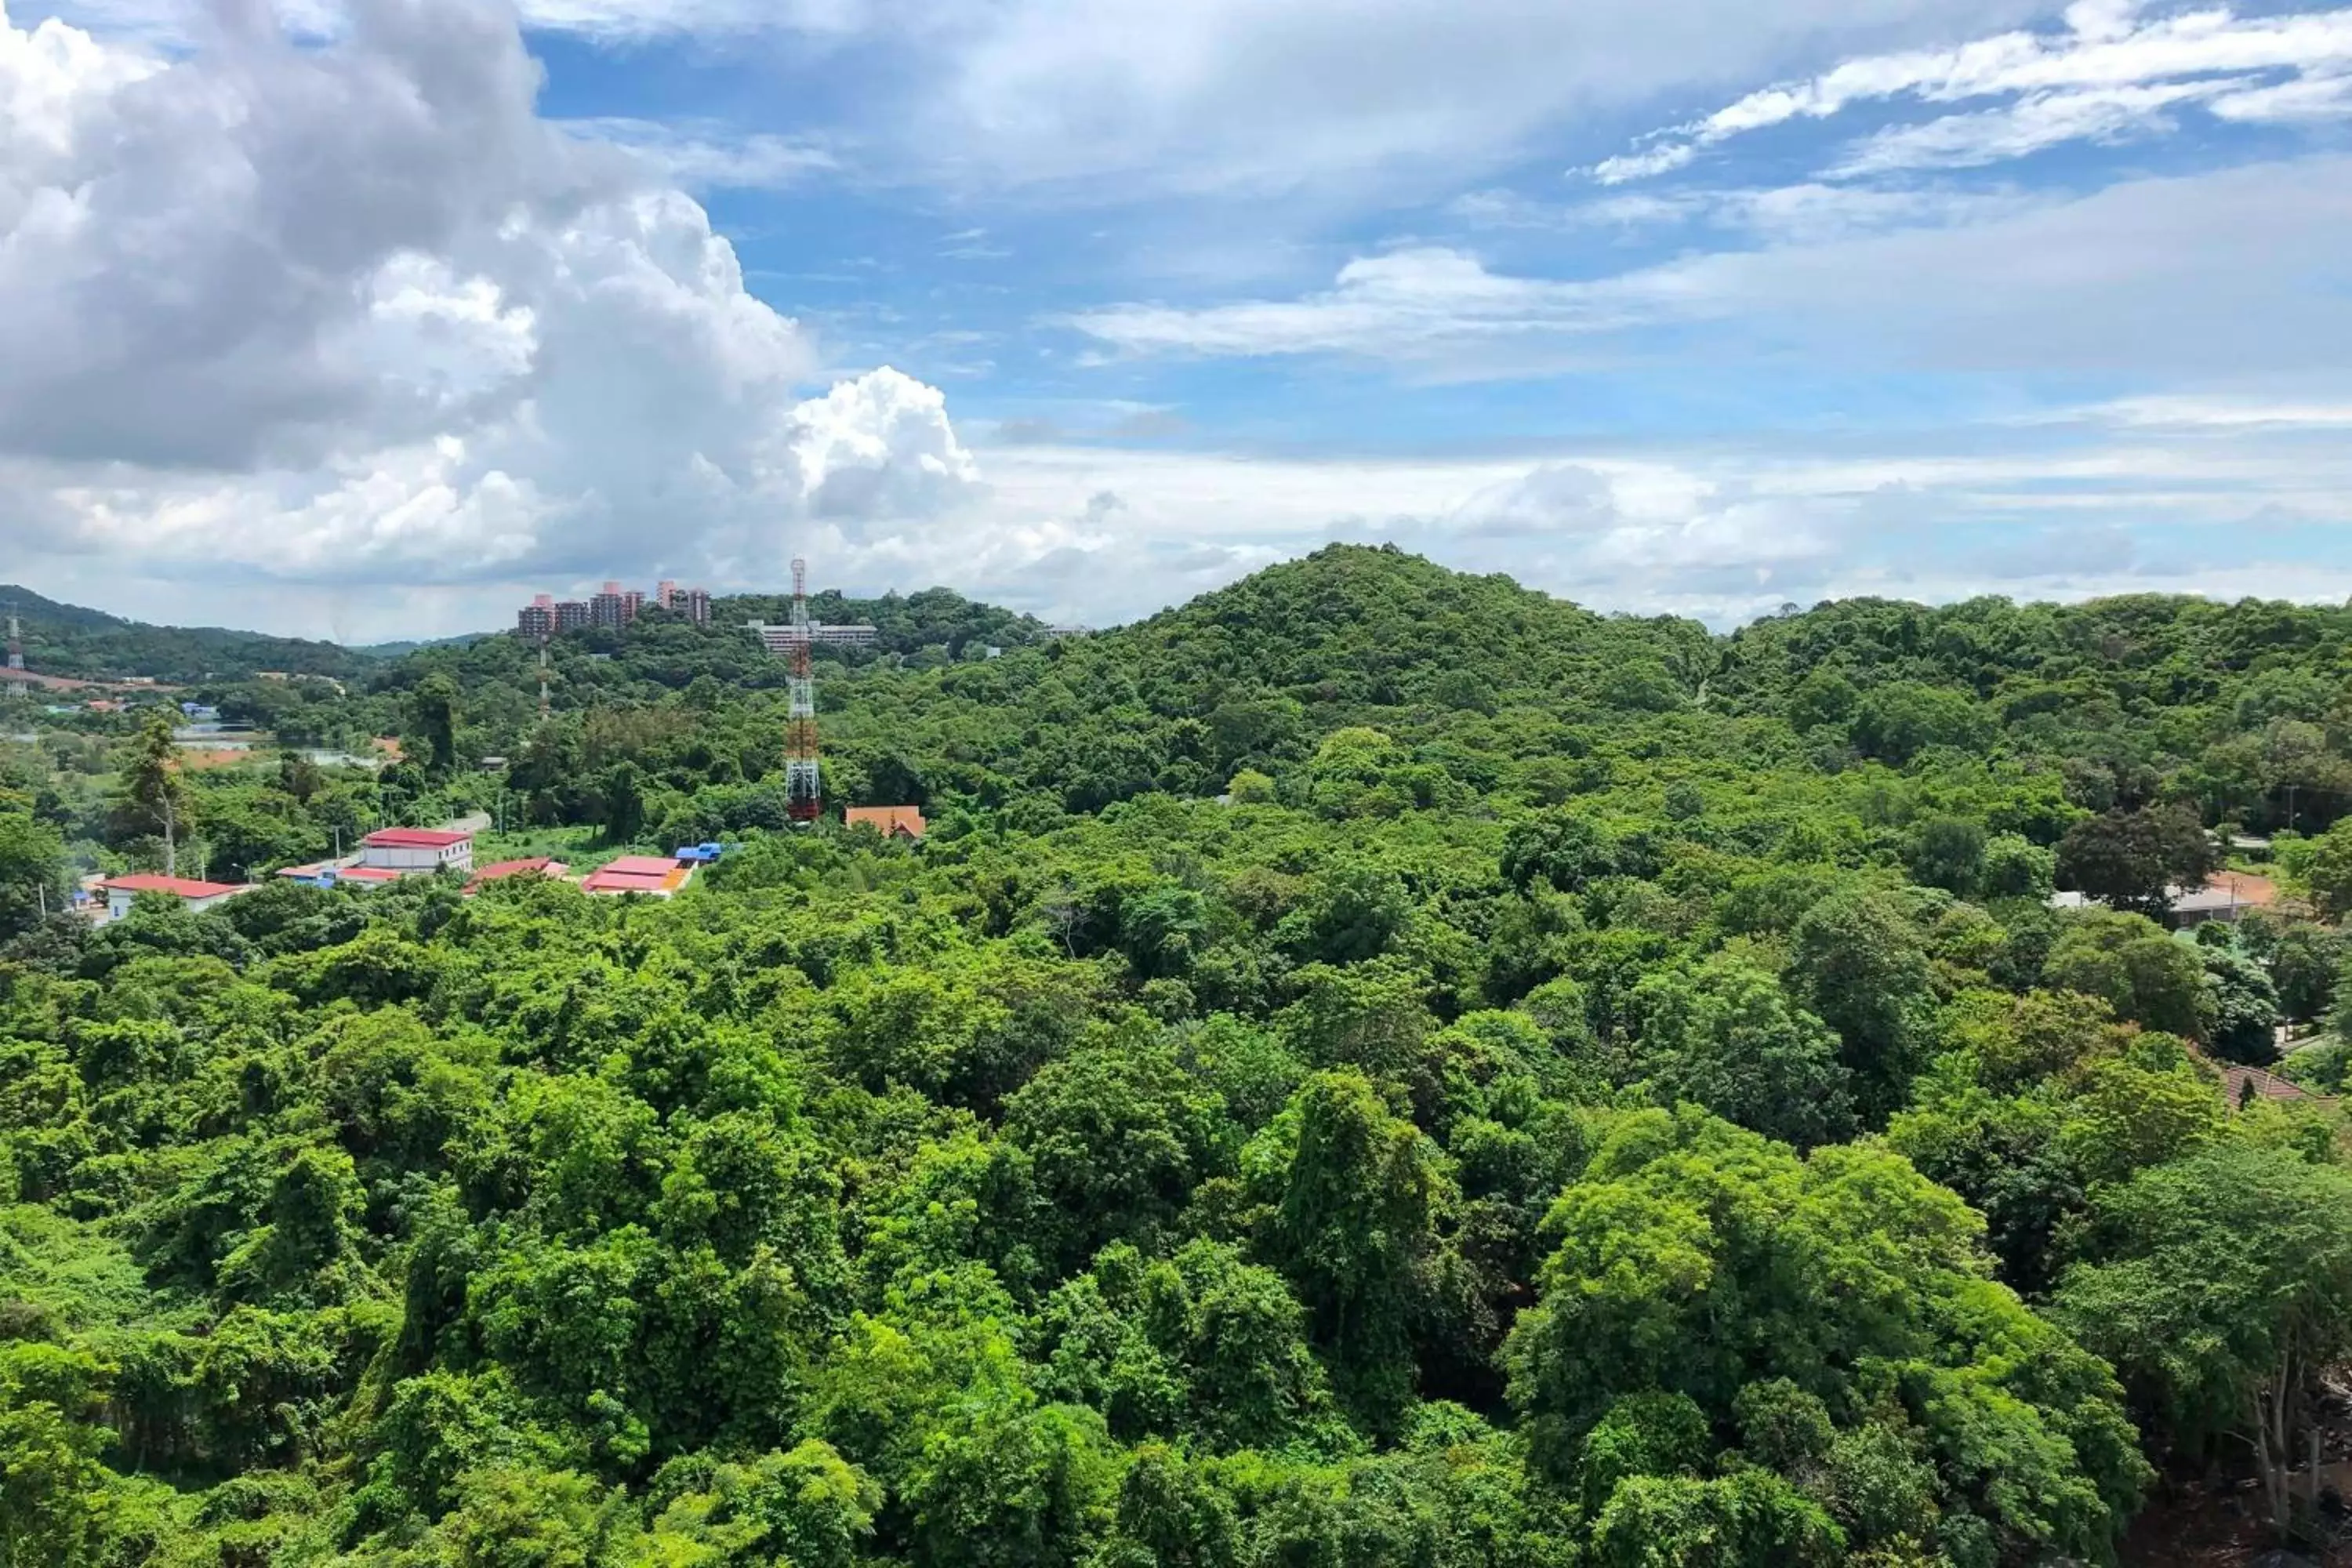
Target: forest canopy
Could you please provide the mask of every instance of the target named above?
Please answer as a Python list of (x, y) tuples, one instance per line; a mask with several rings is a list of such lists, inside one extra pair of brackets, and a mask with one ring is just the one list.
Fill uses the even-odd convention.
[[(2164, 598), (2053, 605), (1832, 603), (1717, 636), (1688, 621), (1609, 616), (1391, 552), (1337, 546), (1128, 627), (1076, 638), (941, 591), (820, 606), (887, 635), (818, 667), (829, 802), (922, 806), (919, 841), (783, 817), (782, 670), (740, 628), (667, 618), (555, 639), (542, 714), (537, 648), (507, 636), (415, 650), (332, 685), (220, 679), (195, 689), (283, 744), (215, 771), (178, 765), (167, 721), (73, 719), (0, 754), (0, 1568), (850, 1568), (850, 1564), (1947, 1565), (2119, 1562), (2137, 1518), (2203, 1474), (2242, 1473), (2281, 1540), (2325, 1527), (2305, 1445), (2328, 1416), (2322, 1373), (2352, 1352), (2352, 1197), (2338, 986), (2352, 879), (2352, 611)], [(600, 856), (720, 840), (727, 852), (674, 900), (601, 899), (540, 876), (329, 891), (271, 876), (372, 826), (483, 811), (492, 843)], [(179, 867), (268, 884), (202, 912), (151, 898), (109, 924), (63, 913), (79, 868), (160, 866)], [(2172, 930), (2174, 895), (2232, 861), (2282, 891), (2245, 918)], [(381, 738), (399, 760), (370, 768), (310, 753)], [(2224, 1090), (2231, 1066), (2274, 1068), (2276, 1095)]]

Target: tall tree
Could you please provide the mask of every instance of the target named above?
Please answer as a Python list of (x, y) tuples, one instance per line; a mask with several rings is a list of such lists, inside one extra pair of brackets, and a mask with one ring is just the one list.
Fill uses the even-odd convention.
[(411, 719), (414, 735), (425, 753), (423, 761), (427, 773), (437, 778), (446, 776), (455, 769), (457, 758), (457, 732), (459, 720), (458, 706), (461, 691), (456, 680), (448, 673), (437, 671), (420, 680), (411, 696)]
[(1375, 1429), (1394, 1429), (1411, 1399), (1414, 1380), (1410, 1329), (1436, 1247), (1435, 1214), (1451, 1191), (1436, 1147), (1411, 1122), (1392, 1110), (1371, 1082), (1353, 1070), (1317, 1074), (1244, 1155), (1245, 1178), (1266, 1206), (1260, 1251), (1290, 1279), (1307, 1308), (1315, 1336), (1329, 1352), (1339, 1394)]
[(2308, 1163), (2291, 1152), (2232, 1142), (2141, 1173), (2126, 1184), (2103, 1189), (2094, 1200), (2093, 1259), (2066, 1275), (2056, 1298), (2057, 1315), (2119, 1369), (2137, 1401), (2177, 1442), (2194, 1447), (2228, 1436), (2243, 1439), (2256, 1459), (2273, 1527), (2284, 1530), (2291, 1513), (2288, 1472), (2305, 1454), (2317, 1458), (2313, 1394), (2319, 1374), (2352, 1352), (2352, 1173)]
[(10, 813), (0, 813), (0, 941), (36, 927), (45, 912), (57, 912), (66, 907), (68, 887), (65, 849), (55, 829), (34, 817)]
[(122, 771), (125, 813), (135, 830), (162, 837), (167, 875), (176, 875), (178, 845), (188, 816), (187, 789), (179, 773), (179, 756), (171, 717), (164, 709), (150, 710), (129, 751)]
[(2067, 831), (2058, 847), (2057, 885), (2102, 900), (2114, 908), (2160, 918), (2170, 907), (2169, 887), (2201, 885), (2219, 864), (2218, 853), (2194, 814), (2184, 806), (2167, 805), (2109, 813), (2080, 822)]

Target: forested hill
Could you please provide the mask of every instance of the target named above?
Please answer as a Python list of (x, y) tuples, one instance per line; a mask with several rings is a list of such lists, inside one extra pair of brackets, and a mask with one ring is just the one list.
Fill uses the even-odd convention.
[[(934, 793), (994, 804), (1043, 791), (1079, 812), (1149, 790), (1212, 795), (1243, 768), (1283, 776), (1336, 730), (1372, 727), (1473, 789), (1507, 782), (1556, 795), (1609, 730), (1653, 715), (1768, 723), (1825, 768), (1873, 761), (1901, 767), (1926, 752), (1995, 753), (2061, 773), (2070, 794), (2095, 810), (2182, 797), (2212, 823), (2324, 828), (2352, 802), (2352, 703), (2343, 696), (2352, 613), (2341, 608), (2144, 596), (2061, 606), (1982, 599), (1944, 607), (1858, 599), (1768, 618), (1720, 637), (1686, 620), (1601, 616), (1496, 577), (1463, 575), (1393, 550), (1335, 545), (1132, 625), (1080, 639), (1041, 643), (1036, 623), (936, 590), (898, 600), (815, 600), (821, 618), (880, 622), (887, 635), (876, 651), (823, 655), (821, 692), (839, 799), (928, 798)], [(691, 693), (698, 755), (772, 747), (784, 669), (740, 628), (741, 619), (782, 614), (782, 602), (725, 601), (708, 629), (654, 615), (626, 634), (575, 633), (552, 650), (554, 729), (538, 733), (536, 653), (510, 637), (421, 652), (385, 669), (383, 724), (398, 724), (405, 692), (436, 671), (462, 689), (469, 749), (511, 756), (535, 741), (545, 767), (518, 779), (579, 782), (614, 754), (587, 742), (592, 715), (656, 707)], [(693, 791), (691, 766), (672, 771), (676, 788)], [(635, 759), (667, 768), (661, 745)]]
[(1279, 565), (1104, 638), (1101, 656), (1134, 666), (1155, 706), (1202, 712), (1227, 697), (1277, 693), (1301, 700), (1371, 707), (1494, 708), (1586, 699), (1642, 709), (1674, 707), (1689, 698), (1717, 658), (1711, 637), (1696, 621), (1611, 619), (1520, 586), (1509, 577), (1464, 575), (1393, 550), (1335, 545), (1302, 561)]
[[(946, 595), (820, 613), (903, 616), (884, 647), (823, 658), (824, 821), (788, 826), (781, 666), (740, 628), (673, 619), (555, 639), (542, 716), (536, 651), (510, 636), (415, 651), (364, 683), (227, 683), (218, 695), (292, 733), (402, 736), (401, 761), (363, 768), (286, 753), (188, 769), (163, 715), (79, 715), (0, 752), (0, 1568), (2141, 1568), (2170, 1561), (2198, 1498), (2240, 1545), (2317, 1547), (2342, 1521), (2294, 1467), (2346, 1425), (2335, 1369), (2352, 1363), (2352, 831), (2344, 611), (2151, 599), (2078, 606), (1828, 605), (1714, 638), (1689, 622), (1607, 616), (1388, 551), (1333, 547), (1128, 627), (1067, 639)], [(604, 898), (533, 875), (324, 889), (275, 876), (373, 826), (481, 813), (480, 858), (591, 863), (719, 838), (726, 850), (669, 899)], [(106, 925), (60, 912), (78, 868), (158, 869), (261, 883), (202, 912), (152, 894)], [(2277, 898), (2181, 932), (2159, 922), (2224, 852), (2259, 854)], [(845, 826), (840, 805), (918, 802), (919, 841)]]
[(13, 610), (19, 616), (27, 667), (44, 674), (83, 679), (147, 678), (172, 684), (245, 678), (262, 670), (348, 678), (377, 668), (377, 659), (334, 644), (213, 627), (162, 626), (128, 620), (96, 610), (58, 603), (18, 586), (0, 584), (0, 617)]

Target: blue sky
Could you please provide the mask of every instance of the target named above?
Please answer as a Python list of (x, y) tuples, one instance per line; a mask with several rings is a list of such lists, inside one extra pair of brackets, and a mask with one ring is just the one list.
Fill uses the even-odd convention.
[(2061, 597), (2147, 590), (2341, 599), (2352, 591), (2352, 9), (1890, 1), (1589, 0), (1574, 6), (1515, 0), (305, 0), (297, 7), (11, 0), (0, 46), (0, 576), (132, 613), (362, 638), (498, 625), (517, 595), (615, 576), (769, 587), (794, 552), (856, 591), (944, 584), (1061, 618), (1121, 620), (1334, 539), (1384, 540), (1612, 609), (1695, 614), (1718, 625), (1833, 594)]

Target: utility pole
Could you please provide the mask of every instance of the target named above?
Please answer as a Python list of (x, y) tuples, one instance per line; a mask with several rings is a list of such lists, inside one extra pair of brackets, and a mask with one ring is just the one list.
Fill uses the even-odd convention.
[(875, 640), (878, 630), (870, 625), (832, 626), (811, 621), (806, 605), (806, 562), (797, 557), (793, 561), (793, 588), (791, 623), (779, 627), (754, 621), (748, 625), (771, 652), (792, 659), (786, 757), (787, 815), (795, 826), (806, 827), (822, 815), (822, 788), (812, 657), (813, 646), (867, 646)]

